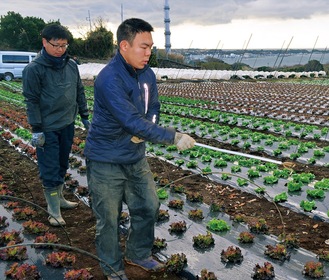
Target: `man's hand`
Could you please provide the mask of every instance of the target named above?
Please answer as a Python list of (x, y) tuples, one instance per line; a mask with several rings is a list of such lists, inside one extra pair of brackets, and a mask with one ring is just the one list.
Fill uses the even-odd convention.
[(183, 134), (178, 132), (176, 132), (175, 136), (174, 143), (177, 147), (177, 149), (181, 151), (184, 150), (194, 147), (196, 141), (191, 137), (187, 134)]
[(133, 136), (131, 139), (132, 142), (136, 144), (138, 144), (144, 142), (144, 140), (136, 136)]
[(32, 137), (31, 142), (32, 146), (37, 147), (43, 147), (43, 146), (45, 142), (45, 136), (43, 132), (39, 132), (37, 133), (32, 133)]
[(88, 130), (90, 126), (90, 121), (88, 119), (82, 118), (81, 119), (81, 120), (86, 130)]

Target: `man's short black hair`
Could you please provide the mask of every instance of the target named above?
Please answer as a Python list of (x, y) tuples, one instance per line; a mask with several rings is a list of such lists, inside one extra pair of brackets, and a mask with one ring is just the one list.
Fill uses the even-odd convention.
[(72, 37), (71, 33), (69, 32), (67, 28), (59, 24), (49, 24), (42, 30), (41, 34), (42, 38), (44, 38), (49, 41), (49, 40), (54, 39), (52, 40), (65, 39), (69, 41), (70, 41)]
[(141, 19), (137, 18), (131, 18), (122, 22), (119, 26), (117, 32), (117, 44), (119, 45), (121, 41), (125, 40), (129, 42), (130, 46), (131, 45), (137, 33), (150, 32), (154, 31), (153, 27), (147, 22)]

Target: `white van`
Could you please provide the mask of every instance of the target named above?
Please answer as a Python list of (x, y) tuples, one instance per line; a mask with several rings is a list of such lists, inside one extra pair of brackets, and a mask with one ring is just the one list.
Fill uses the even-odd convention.
[(36, 57), (37, 53), (33, 52), (11, 51), (0, 51), (0, 77), (7, 81), (11, 81), (12, 79), (21, 78), (22, 78), (22, 72), (25, 66), (29, 63)]

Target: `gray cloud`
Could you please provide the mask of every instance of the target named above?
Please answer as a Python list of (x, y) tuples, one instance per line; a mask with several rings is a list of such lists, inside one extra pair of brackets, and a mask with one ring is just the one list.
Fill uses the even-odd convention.
[[(174, 0), (169, 1), (170, 7), (171, 26), (187, 23), (193, 23), (201, 25), (211, 25), (227, 23), (235, 19), (257, 18), (296, 19), (309, 18), (313, 15), (325, 14), (329, 14), (329, 6), (327, 0), (258, 0)], [(11, 0), (1, 2), (1, 15), (5, 15), (9, 11), (13, 11), (19, 13), (23, 16), (33, 16), (42, 18), (46, 21), (59, 19), (65, 25), (74, 27), (88, 24), (87, 19), (89, 10), (92, 22), (101, 17), (105, 22), (110, 22), (117, 26), (121, 21), (121, 3), (123, 6), (123, 18), (140, 17), (148, 21), (155, 27), (164, 27), (164, 1), (156, 0), (149, 0), (131, 1), (125, 0), (119, 1), (91, 0), (74, 0), (70, 1), (64, 0), (42, 1), (38, 0), (34, 1), (26, 0)]]
[[(258, 39), (258, 45), (262, 45), (271, 39), (282, 42), (293, 35), (301, 34), (298, 26), (288, 26), (282, 30), (275, 30), (267, 40), (262, 39), (269, 35), (267, 30), (272, 27), (268, 25), (266, 30), (251, 26), (247, 31), (243, 25), (225, 37), (223, 28), (228, 29), (224, 24), (243, 19), (261, 19), (270, 21), (274, 19), (281, 21), (292, 19), (308, 19), (316, 16), (329, 14), (328, 0), (210, 0), (169, 0), (171, 28), (181, 25), (195, 24), (205, 26), (223, 24), (220, 34), (209, 34), (207, 38), (207, 45), (216, 45), (218, 36), (227, 46), (234, 38), (238, 38), (236, 44), (242, 45), (242, 41), (248, 39), (250, 33), (256, 33), (252, 39), (252, 43)], [(89, 10), (92, 25), (99, 19), (113, 28), (112, 32), (116, 32), (116, 27), (120, 24), (122, 15), (124, 19), (132, 17), (140, 17), (150, 22), (156, 28), (164, 28), (164, 0), (124, 0), (118, 1), (98, 0), (26, 0), (1, 1), (0, 8), (0, 15), (6, 15), (9, 10), (20, 14), (24, 17), (29, 16), (39, 17), (46, 21), (59, 19), (62, 24), (72, 29), (81, 29), (81, 35), (83, 34), (82, 29), (89, 28), (88, 14)], [(313, 29), (308, 31), (309, 36), (307, 46), (312, 46), (316, 35), (312, 34), (312, 30), (318, 29), (316, 24)], [(192, 38), (197, 42), (197, 36), (192, 30), (186, 34), (186, 38)], [(306, 40), (304, 33), (299, 36), (303, 45)], [(326, 34), (322, 34), (319, 39), (327, 38)], [(319, 25), (318, 30), (326, 31)], [(319, 43), (327, 45), (327, 41)], [(123, 15), (121, 11), (121, 4), (123, 8)], [(297, 35), (293, 42), (297, 42)], [(204, 41), (198, 44), (204, 45)]]

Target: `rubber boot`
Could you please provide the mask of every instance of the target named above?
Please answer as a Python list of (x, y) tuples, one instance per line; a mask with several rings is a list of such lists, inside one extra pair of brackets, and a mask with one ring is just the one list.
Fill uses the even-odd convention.
[(44, 193), (47, 203), (47, 209), (50, 215), (48, 218), (50, 225), (55, 226), (65, 225), (66, 224), (64, 220), (61, 215), (60, 208), (60, 201), (59, 194), (58, 190), (50, 189), (44, 189)]
[(73, 202), (69, 201), (64, 198), (63, 193), (64, 184), (62, 184), (58, 186), (59, 197), (60, 201), (60, 207), (66, 209), (72, 209), (77, 207), (78, 205), (78, 203), (77, 202)]

